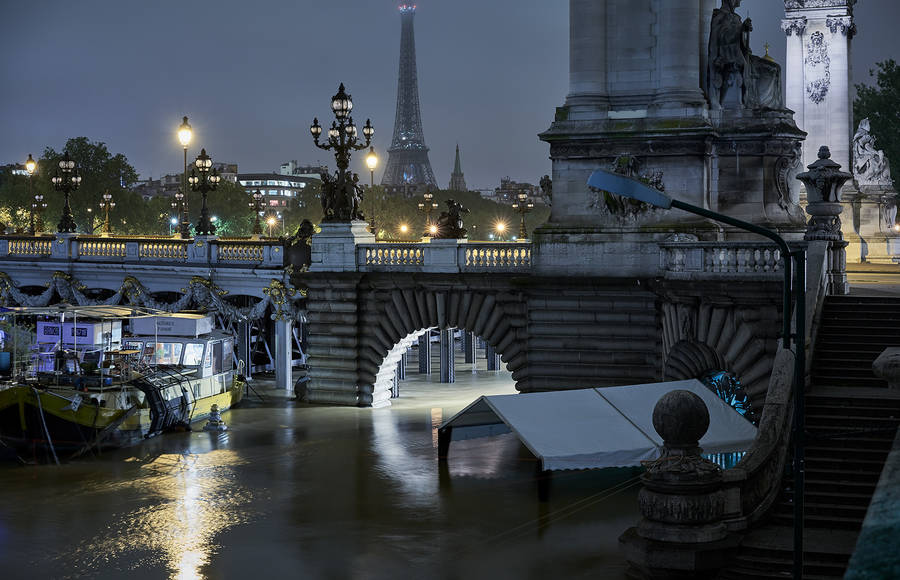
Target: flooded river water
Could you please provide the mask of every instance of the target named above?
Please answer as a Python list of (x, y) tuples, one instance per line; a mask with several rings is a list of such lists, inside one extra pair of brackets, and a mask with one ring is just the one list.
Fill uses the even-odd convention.
[(538, 501), (534, 457), (511, 435), (453, 443), (444, 473), (437, 462), (437, 426), (481, 394), (514, 393), (508, 372), (465, 371), (450, 385), (419, 379), (403, 382), (400, 398), (389, 408), (365, 409), (303, 405), (268, 391), (223, 415), (230, 428), (226, 433), (195, 432), (162, 436), (138, 446), (58, 466), (0, 464), (0, 578), (184, 578), (443, 578), (624, 578), (625, 563), (617, 548), (617, 537), (638, 520), (636, 469), (554, 473), (549, 501)]

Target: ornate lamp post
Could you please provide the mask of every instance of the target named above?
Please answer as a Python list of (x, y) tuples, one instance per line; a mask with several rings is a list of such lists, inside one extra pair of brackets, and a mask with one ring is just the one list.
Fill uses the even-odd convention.
[(98, 206), (105, 212), (102, 234), (106, 236), (110, 235), (109, 212), (110, 209), (115, 207), (115, 203), (112, 199), (112, 195), (107, 191), (102, 195), (102, 200)]
[(32, 234), (39, 232), (43, 232), (44, 226), (42, 215), (43, 210), (47, 208), (47, 203), (43, 201), (45, 197), (41, 194), (34, 195), (34, 200), (32, 204), (32, 211), (34, 231), (32, 231)]
[[(182, 222), (186, 204), (185, 201), (185, 195), (180, 188), (174, 195), (174, 201), (170, 204), (175, 213), (175, 216), (170, 223), (171, 226), (179, 226), (174, 228), (181, 237), (187, 237), (184, 232), (183, 227), (185, 225), (190, 225)], [(184, 219), (184, 222), (188, 221)]]
[(346, 222), (364, 219), (360, 211), (361, 194), (357, 184), (359, 177), (348, 170), (352, 151), (362, 150), (370, 146), (374, 130), (368, 118), (362, 130), (365, 140), (364, 144), (359, 141), (357, 129), (350, 114), (353, 105), (351, 96), (345, 92), (344, 84), (341, 84), (337, 94), (332, 97), (331, 108), (336, 119), (327, 132), (328, 142), (320, 145), (319, 140), (323, 130), (316, 117), (310, 128), (316, 147), (325, 150), (334, 150), (337, 170), (333, 178), (327, 174), (323, 174), (322, 202), (324, 216), (322, 222)]
[(370, 230), (373, 234), (377, 234), (376, 207), (376, 202), (374, 190), (374, 171), (377, 166), (378, 158), (373, 147), (369, 147), (369, 152), (366, 157), (366, 164), (370, 171), (370, 188), (369, 193), (372, 197), (372, 201), (371, 206), (372, 214), (370, 217)]
[[(28, 174), (29, 188), (29, 196), (33, 196), (33, 174), (36, 169), (37, 164), (33, 159), (30, 153), (26, 162), (25, 163), (25, 168)], [(35, 208), (33, 203), (32, 206), (32, 211), (30, 215), (29, 228), (29, 235), (35, 235)]]
[[(188, 121), (188, 117), (184, 115), (182, 124), (179, 127), (177, 133), (178, 138), (183, 148), (184, 158), (184, 168), (181, 192), (186, 192), (188, 186), (187, 163), (187, 154), (188, 146), (192, 138), (192, 129)], [(188, 206), (187, 201), (185, 198), (180, 207), (180, 218), (181, 222), (180, 231), (181, 238), (186, 238), (190, 237), (190, 226), (188, 218)]]
[(534, 204), (524, 191), (521, 191), (516, 194), (516, 199), (512, 205), (513, 209), (519, 212), (521, 217), (519, 234), (518, 239), (521, 241), (526, 240), (528, 235), (526, 224), (525, 215), (534, 208)]
[(207, 196), (208, 192), (216, 190), (221, 178), (215, 169), (210, 170), (212, 166), (212, 159), (206, 154), (205, 147), (196, 159), (194, 164), (196, 169), (200, 174), (198, 177), (192, 167), (189, 183), (192, 191), (199, 191), (202, 195), (202, 202), (200, 218), (197, 225), (196, 230), (199, 235), (215, 235), (216, 227), (210, 219), (207, 204)]
[(58, 164), (59, 169), (51, 180), (56, 191), (62, 191), (65, 197), (65, 201), (62, 215), (58, 227), (58, 232), (63, 233), (74, 233), (77, 227), (72, 214), (69, 202), (69, 197), (70, 193), (78, 189), (82, 179), (75, 171), (75, 162), (69, 158), (67, 150)]
[(425, 216), (425, 228), (426, 236), (432, 236), (438, 232), (430, 227), (432, 226), (430, 216), (433, 211), (438, 208), (438, 203), (433, 201), (433, 195), (430, 191), (423, 194), (423, 202), (419, 202), (417, 206), (420, 211), (424, 212)]
[(262, 231), (261, 229), (260, 216), (262, 212), (262, 202), (263, 194), (258, 188), (252, 195), (252, 201), (248, 204), (251, 209), (252, 207), (254, 214), (254, 223), (252, 233), (252, 235), (257, 236), (261, 235)]

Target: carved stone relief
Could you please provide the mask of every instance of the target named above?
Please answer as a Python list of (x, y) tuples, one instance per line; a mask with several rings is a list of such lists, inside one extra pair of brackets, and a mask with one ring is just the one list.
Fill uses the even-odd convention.
[(791, 18), (782, 20), (781, 27), (784, 33), (788, 36), (795, 34), (799, 37), (804, 33), (807, 23), (806, 17), (800, 17), (798, 18)]
[(832, 34), (837, 34), (839, 30), (842, 35), (852, 38), (855, 35), (856, 27), (851, 16), (843, 16), (841, 17), (828, 17), (826, 20), (826, 25)]
[(818, 31), (812, 34), (807, 42), (806, 55), (804, 61), (807, 78), (812, 79), (807, 82), (806, 89), (808, 98), (815, 104), (820, 104), (826, 98), (830, 85), (830, 58), (828, 54), (828, 45), (822, 32)]

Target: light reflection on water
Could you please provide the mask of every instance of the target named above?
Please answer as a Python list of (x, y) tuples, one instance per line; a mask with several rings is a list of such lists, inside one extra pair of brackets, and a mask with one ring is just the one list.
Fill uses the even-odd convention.
[[(623, 577), (624, 563), (617, 549), (617, 537), (638, 518), (634, 487), (606, 497), (597, 494), (635, 476), (633, 469), (554, 474), (550, 502), (538, 502), (534, 478), (535, 460), (512, 435), (453, 443), (445, 470), (436, 462), (436, 428), (492, 384), (469, 383), (461, 372), (456, 386), (424, 384), (416, 391), (407, 384), (392, 408), (366, 409), (306, 406), (274, 397), (226, 412), (227, 434), (198, 432), (158, 437), (137, 447), (61, 466), (0, 466), (0, 568), (3, 580), (18, 578), (220, 578), (275, 577), (393, 579), (400, 577), (474, 578)], [(492, 392), (509, 392), (508, 381)]]

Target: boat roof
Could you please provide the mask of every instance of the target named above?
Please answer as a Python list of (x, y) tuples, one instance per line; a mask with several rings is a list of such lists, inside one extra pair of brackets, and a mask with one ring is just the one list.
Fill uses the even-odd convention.
[(38, 316), (55, 316), (59, 315), (85, 317), (99, 319), (129, 319), (153, 316), (179, 316), (176, 314), (157, 309), (140, 306), (94, 305), (84, 305), (86, 306), (63, 304), (46, 306), (30, 306), (0, 307), (0, 317), (4, 314)]

